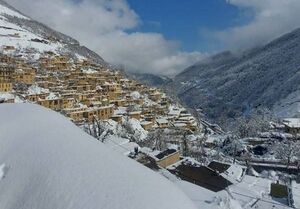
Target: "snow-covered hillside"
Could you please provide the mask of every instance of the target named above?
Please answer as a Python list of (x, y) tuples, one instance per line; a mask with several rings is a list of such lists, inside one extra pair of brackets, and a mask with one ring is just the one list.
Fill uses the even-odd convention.
[(36, 105), (26, 104), (1, 104), (0, 110), (0, 209), (16, 208), (29, 209), (77, 209), (93, 209), (97, 208), (114, 209), (152, 209), (156, 208), (165, 209), (185, 209), (194, 208), (193, 203), (179, 190), (170, 182), (147, 168), (128, 158), (112, 151), (104, 145), (86, 134), (70, 122), (62, 115)]
[(30, 20), (30, 19), (14, 11), (13, 11), (2, 5), (0, 5), (0, 10), (1, 14), (0, 21), (0, 39), (2, 47), (11, 46), (21, 50), (20, 52), (25, 54), (25, 50), (30, 50), (34, 49), (40, 53), (46, 51), (57, 51), (64, 46), (59, 43), (52, 43), (42, 39), (44, 38), (35, 34), (15, 24), (9, 22), (9, 19), (5, 16), (9, 16), (26, 20)]
[(184, 102), (191, 108), (202, 108), (206, 115), (211, 119), (220, 120), (220, 118), (231, 118), (240, 116), (242, 114), (247, 114), (252, 110), (258, 107), (266, 107), (273, 111), (278, 116), (283, 117), (293, 117), (298, 115), (300, 111), (299, 92), (300, 76), (300, 28), (286, 34), (263, 46), (239, 53), (223, 52), (208, 58), (191, 66), (175, 77), (174, 81), (168, 85), (171, 92), (175, 92), (180, 98)]
[(26, 58), (35, 59), (39, 58), (40, 54), (44, 52), (52, 52), (56, 54), (68, 54), (72, 57), (76, 59), (88, 58), (98, 63), (102, 64), (106, 64), (100, 56), (83, 46), (80, 46), (79, 42), (70, 37), (53, 30), (42, 24), (22, 14), (9, 5), (5, 1), (0, 0), (0, 49), (2, 53), (21, 55)]

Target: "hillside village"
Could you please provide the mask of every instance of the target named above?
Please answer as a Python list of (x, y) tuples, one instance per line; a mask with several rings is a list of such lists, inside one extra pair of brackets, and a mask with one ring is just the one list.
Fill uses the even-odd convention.
[[(174, 104), (171, 99), (167, 96), (159, 89), (150, 87), (143, 85), (136, 81), (127, 79), (121, 72), (109, 69), (105, 67), (87, 60), (75, 61), (67, 56), (59, 55), (55, 55), (50, 52), (45, 52), (37, 61), (29, 63), (21, 58), (5, 55), (0, 56), (1, 67), (0, 76), (0, 92), (3, 92), (0, 97), (2, 103), (13, 103), (22, 100), (28, 102), (35, 103), (50, 109), (60, 112), (71, 119), (75, 124), (92, 123), (95, 119), (104, 120), (111, 119), (121, 124), (125, 117), (135, 118), (146, 131), (158, 128), (172, 128), (186, 129), (193, 132), (198, 129), (197, 123), (194, 117), (178, 104)], [(7, 48), (12, 49), (5, 45), (4, 52)]]

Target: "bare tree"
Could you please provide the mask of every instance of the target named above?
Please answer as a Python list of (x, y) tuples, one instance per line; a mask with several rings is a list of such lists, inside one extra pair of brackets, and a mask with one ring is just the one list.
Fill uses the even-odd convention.
[(122, 128), (123, 136), (124, 138), (128, 138), (132, 141), (136, 141), (139, 139), (134, 137), (136, 137), (136, 131), (132, 124), (130, 122), (130, 118), (127, 116), (125, 120), (122, 124), (121, 126)]
[(187, 156), (191, 153), (188, 152), (190, 151), (189, 148), (188, 137), (187, 132), (184, 132), (181, 139), (182, 143), (182, 152), (183, 156)]
[(223, 152), (227, 154), (232, 156), (233, 158), (233, 162), (235, 163), (237, 155), (243, 151), (243, 146), (241, 142), (239, 137), (237, 135), (231, 134), (230, 136), (229, 134), (223, 143), (222, 148)]
[(245, 162), (245, 164), (247, 167), (249, 169), (251, 165), (250, 166), (250, 162), (252, 158), (252, 157), (251, 153), (247, 150), (246, 149), (245, 153), (243, 153), (241, 157)]
[(268, 131), (270, 128), (270, 122), (274, 120), (276, 120), (275, 119), (272, 113), (267, 109), (263, 108), (258, 108), (260, 109), (257, 109), (251, 114), (247, 116), (243, 116), (237, 119), (235, 123), (235, 127), (233, 131), (237, 136), (241, 138), (248, 137), (252, 137), (257, 136), (258, 133)]
[(111, 130), (107, 127), (108, 122), (106, 121), (100, 120), (98, 119), (94, 116), (92, 124), (87, 124), (84, 128), (85, 131), (94, 137), (98, 140), (102, 142), (104, 142), (107, 137), (108, 136), (113, 134)]
[(163, 130), (159, 129), (148, 133), (148, 135), (144, 143), (146, 143), (149, 147), (153, 147), (153, 149), (162, 150), (163, 150), (167, 148), (166, 141), (166, 137), (167, 137)]
[(201, 118), (203, 117), (200, 112), (195, 106), (194, 108), (190, 109), (189, 109), (192, 114), (194, 117), (197, 123), (198, 129), (199, 132), (203, 131), (201, 130), (202, 126)]
[(278, 143), (275, 149), (275, 153), (277, 158), (282, 160), (286, 165), (288, 168), (291, 164), (294, 157), (295, 158), (299, 157), (299, 155), (300, 143), (296, 141), (289, 139), (287, 139), (283, 141), (279, 143)]
[(234, 149), (233, 155), (234, 159), (233, 163), (235, 163), (237, 154), (237, 148), (240, 143), (240, 142), (237, 136), (233, 135), (232, 138), (233, 141), (232, 141)]

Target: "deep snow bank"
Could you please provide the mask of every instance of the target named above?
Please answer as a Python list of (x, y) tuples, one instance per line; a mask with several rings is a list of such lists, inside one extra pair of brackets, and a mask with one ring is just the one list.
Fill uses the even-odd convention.
[(190, 200), (170, 182), (157, 174), (128, 158), (113, 152), (97, 141), (86, 134), (61, 115), (36, 105), (28, 104), (0, 104), (0, 165), (4, 165), (2, 171), (6, 171), (0, 182), (0, 209), (18, 208), (27, 209), (99, 209), (152, 209), (156, 208), (163, 209), (185, 209), (194, 208)]

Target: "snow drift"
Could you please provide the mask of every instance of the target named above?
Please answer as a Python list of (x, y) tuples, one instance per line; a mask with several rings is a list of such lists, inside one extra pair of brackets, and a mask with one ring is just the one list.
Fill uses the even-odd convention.
[(1, 104), (0, 109), (0, 163), (1, 167), (0, 190), (0, 209), (18, 208), (27, 209), (94, 209), (98, 208), (105, 209), (151, 209), (157, 208), (164, 209), (183, 209), (195, 208), (190, 200), (170, 182), (157, 174), (132, 160), (110, 150), (104, 145), (83, 132), (61, 115), (36, 105), (28, 104)]

